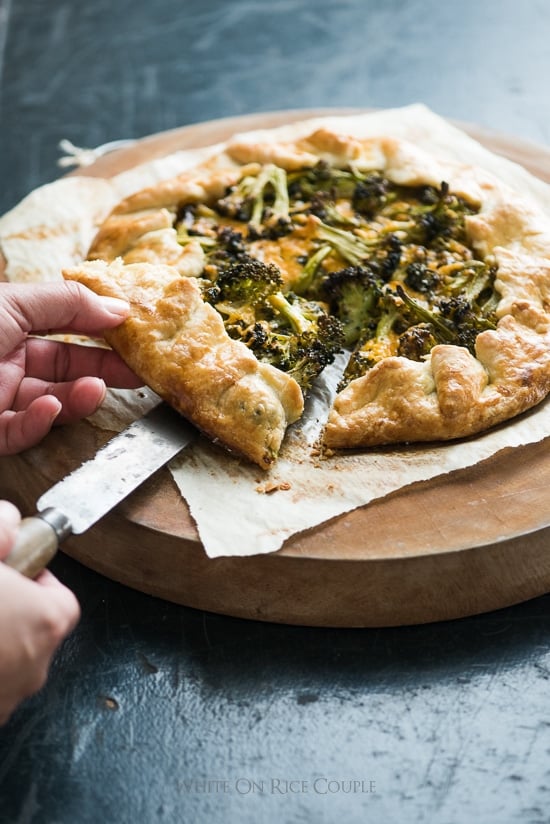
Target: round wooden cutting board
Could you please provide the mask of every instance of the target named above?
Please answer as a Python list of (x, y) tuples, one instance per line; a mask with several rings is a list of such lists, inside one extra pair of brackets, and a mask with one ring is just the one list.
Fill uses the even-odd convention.
[[(70, 538), (62, 550), (90, 568), (137, 590), (188, 606), (244, 618), (314, 626), (365, 627), (402, 625), (452, 619), (508, 606), (550, 591), (550, 473), (550, 440), (501, 453), (477, 466), (413, 486), (289, 539), (281, 551), (268, 555), (207, 559), (188, 510), (167, 470), (162, 470), (87, 533)], [(110, 435), (83, 422), (54, 430), (38, 447), (0, 461), (0, 496), (13, 500), (25, 514), (30, 514), (40, 493), (88, 458)], [(275, 126), (312, 116), (349, 113), (349, 109), (268, 113), (214, 121), (151, 136), (103, 158), (77, 173), (107, 177), (179, 149), (200, 147), (225, 140), (236, 132)], [(487, 147), (518, 162), (550, 183), (550, 150), (459, 124)]]

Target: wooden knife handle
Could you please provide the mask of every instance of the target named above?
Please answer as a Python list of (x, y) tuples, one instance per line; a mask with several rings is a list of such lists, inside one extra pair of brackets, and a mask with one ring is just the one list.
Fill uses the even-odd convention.
[(6, 565), (18, 571), (27, 577), (34, 578), (43, 570), (56, 554), (59, 544), (58, 534), (53, 526), (41, 517), (34, 516), (25, 518), (21, 522), (15, 543), (9, 555), (3, 560)]

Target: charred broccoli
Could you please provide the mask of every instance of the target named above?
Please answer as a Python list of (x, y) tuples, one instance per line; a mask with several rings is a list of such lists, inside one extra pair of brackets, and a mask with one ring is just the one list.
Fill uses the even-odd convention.
[(372, 219), (389, 201), (396, 198), (389, 181), (380, 174), (372, 173), (363, 180), (358, 181), (353, 192), (352, 202), (354, 210), (368, 219)]
[(463, 199), (449, 191), (449, 186), (447, 182), (442, 182), (439, 189), (432, 187), (423, 187), (415, 192), (417, 198), (421, 204), (417, 206), (411, 205), (408, 210), (410, 223), (408, 227), (403, 226), (406, 242), (424, 245), (444, 244), (453, 239), (464, 240), (464, 219), (466, 215), (474, 213), (475, 209)]
[[(478, 333), (496, 326), (495, 262), (476, 260), (467, 240), (466, 219), (477, 208), (450, 191), (449, 184), (409, 186), (394, 183), (379, 171), (362, 172), (352, 166), (337, 168), (322, 160), (316, 166), (287, 172), (274, 164), (252, 167), (222, 197), (206, 205), (184, 205), (178, 212), (176, 226), (181, 244), (196, 239), (202, 244), (206, 261), (202, 281), (205, 298), (221, 313), (228, 335), (243, 342), (261, 359), (293, 375), (305, 391), (341, 348), (355, 349), (347, 368), (344, 383), (360, 375), (382, 359), (396, 355), (419, 361), (427, 357), (433, 347), (441, 342), (466, 347), (473, 353)], [(274, 247), (274, 242), (292, 233), (287, 246)], [(267, 258), (289, 266), (286, 276)]]
[(494, 281), (496, 273), (496, 266), (491, 262), (486, 262), (475, 260), (467, 260), (462, 266), (458, 266), (450, 273), (444, 277), (444, 288), (452, 296), (456, 297), (461, 296), (471, 303), (475, 303), (482, 308), (494, 293)]
[(351, 198), (357, 184), (364, 177), (354, 169), (342, 169), (331, 167), (328, 162), (321, 160), (313, 167), (293, 172), (288, 175), (288, 187), (291, 200), (305, 203), (309, 203), (317, 198), (325, 200), (327, 195), (334, 200), (341, 198)]
[(405, 330), (399, 337), (397, 355), (416, 361), (422, 361), (429, 354), (431, 350), (438, 342), (435, 336), (431, 325), (427, 323), (418, 323)]
[(339, 387), (341, 389), (354, 379), (364, 374), (378, 362), (395, 354), (399, 330), (405, 328), (406, 323), (404, 319), (403, 304), (394, 291), (384, 285), (375, 290), (370, 322), (362, 339), (348, 362)]
[(477, 312), (473, 304), (464, 297), (441, 297), (437, 299), (431, 309), (422, 305), (407, 294), (401, 286), (397, 285), (396, 290), (412, 316), (429, 327), (436, 342), (464, 346), (475, 354), (475, 341), (478, 335), (483, 331), (496, 328), (496, 323), (494, 318), (483, 316)]
[(226, 328), (230, 334), (233, 330), (242, 330), (254, 322), (257, 307), (263, 305), (271, 295), (280, 289), (282, 282), (280, 271), (274, 265), (266, 264), (240, 252), (235, 258), (223, 261), (224, 265), (218, 267), (216, 282), (205, 289), (204, 295), (206, 300), (213, 305), (223, 315)]
[(309, 304), (293, 294), (288, 299), (286, 308), (280, 300), (272, 317), (258, 321), (248, 333), (245, 341), (255, 353), (259, 360), (270, 363), (293, 377), (304, 391), (308, 390), (315, 379), (326, 366), (333, 361), (335, 355), (342, 349), (342, 333), (341, 326), (337, 319), (317, 309), (312, 317)]
[(329, 303), (330, 309), (340, 320), (343, 326), (344, 342), (347, 347), (354, 346), (368, 327), (372, 319), (377, 300), (380, 293), (380, 286), (371, 268), (357, 265), (348, 267), (329, 274), (324, 279), (321, 286), (323, 294)]
[(286, 234), (292, 230), (292, 223), (289, 211), (289, 197), (285, 170), (273, 164), (268, 164), (262, 167), (258, 175), (246, 175), (237, 183), (229, 188), (226, 194), (216, 202), (215, 208), (221, 215), (247, 223), (252, 235), (278, 237)]
[(496, 329), (496, 318), (488, 316), (484, 316), (476, 312), (475, 306), (463, 296), (452, 298), (441, 298), (437, 303), (437, 309), (440, 315), (453, 330), (455, 335), (454, 344), (468, 348), (470, 352), (475, 353), (475, 342), (478, 335), (484, 331)]
[(340, 322), (327, 314), (319, 303), (307, 300), (292, 293), (283, 295), (281, 274), (277, 267), (238, 252), (236, 257), (219, 268), (216, 281), (205, 289), (203, 297), (223, 315), (225, 328), (231, 337), (242, 341), (252, 350), (260, 361), (267, 362), (292, 375), (305, 392), (311, 384), (325, 366), (332, 362), (336, 353), (341, 350), (343, 337)]
[(440, 281), (438, 273), (421, 262), (413, 262), (406, 267), (405, 284), (415, 291), (428, 294), (434, 291)]

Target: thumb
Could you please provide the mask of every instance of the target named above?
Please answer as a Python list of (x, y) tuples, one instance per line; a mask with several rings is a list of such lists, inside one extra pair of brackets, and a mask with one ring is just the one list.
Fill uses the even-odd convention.
[(14, 542), (21, 519), (21, 515), (16, 507), (8, 501), (0, 500), (0, 561), (7, 557)]
[(101, 297), (79, 283), (70, 282), (40, 284), (0, 284), (0, 312), (3, 316), (2, 327), (0, 331), (0, 356), (10, 353), (31, 332), (43, 333), (54, 331), (70, 331), (84, 333), (99, 333), (104, 329), (119, 325), (128, 315), (131, 309), (126, 301), (115, 297)]

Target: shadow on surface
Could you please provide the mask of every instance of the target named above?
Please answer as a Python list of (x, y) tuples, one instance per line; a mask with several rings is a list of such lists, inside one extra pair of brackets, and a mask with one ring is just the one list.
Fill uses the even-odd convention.
[(214, 687), (223, 684), (224, 690), (253, 692), (266, 682), (290, 689), (305, 681), (352, 689), (371, 685), (378, 689), (399, 690), (405, 683), (463, 678), (498, 669), (510, 668), (544, 652), (550, 645), (550, 597), (539, 598), (517, 606), (478, 616), (442, 623), (397, 628), (343, 629), (298, 627), (250, 621), (197, 611), (144, 595), (105, 579), (67, 558), (58, 560), (59, 573), (80, 599), (83, 612), (81, 624), (64, 654), (89, 661), (96, 658), (98, 668), (104, 665), (106, 656), (112, 657), (111, 666), (130, 666), (134, 658), (136, 668), (145, 674), (185, 663), (187, 670)]

